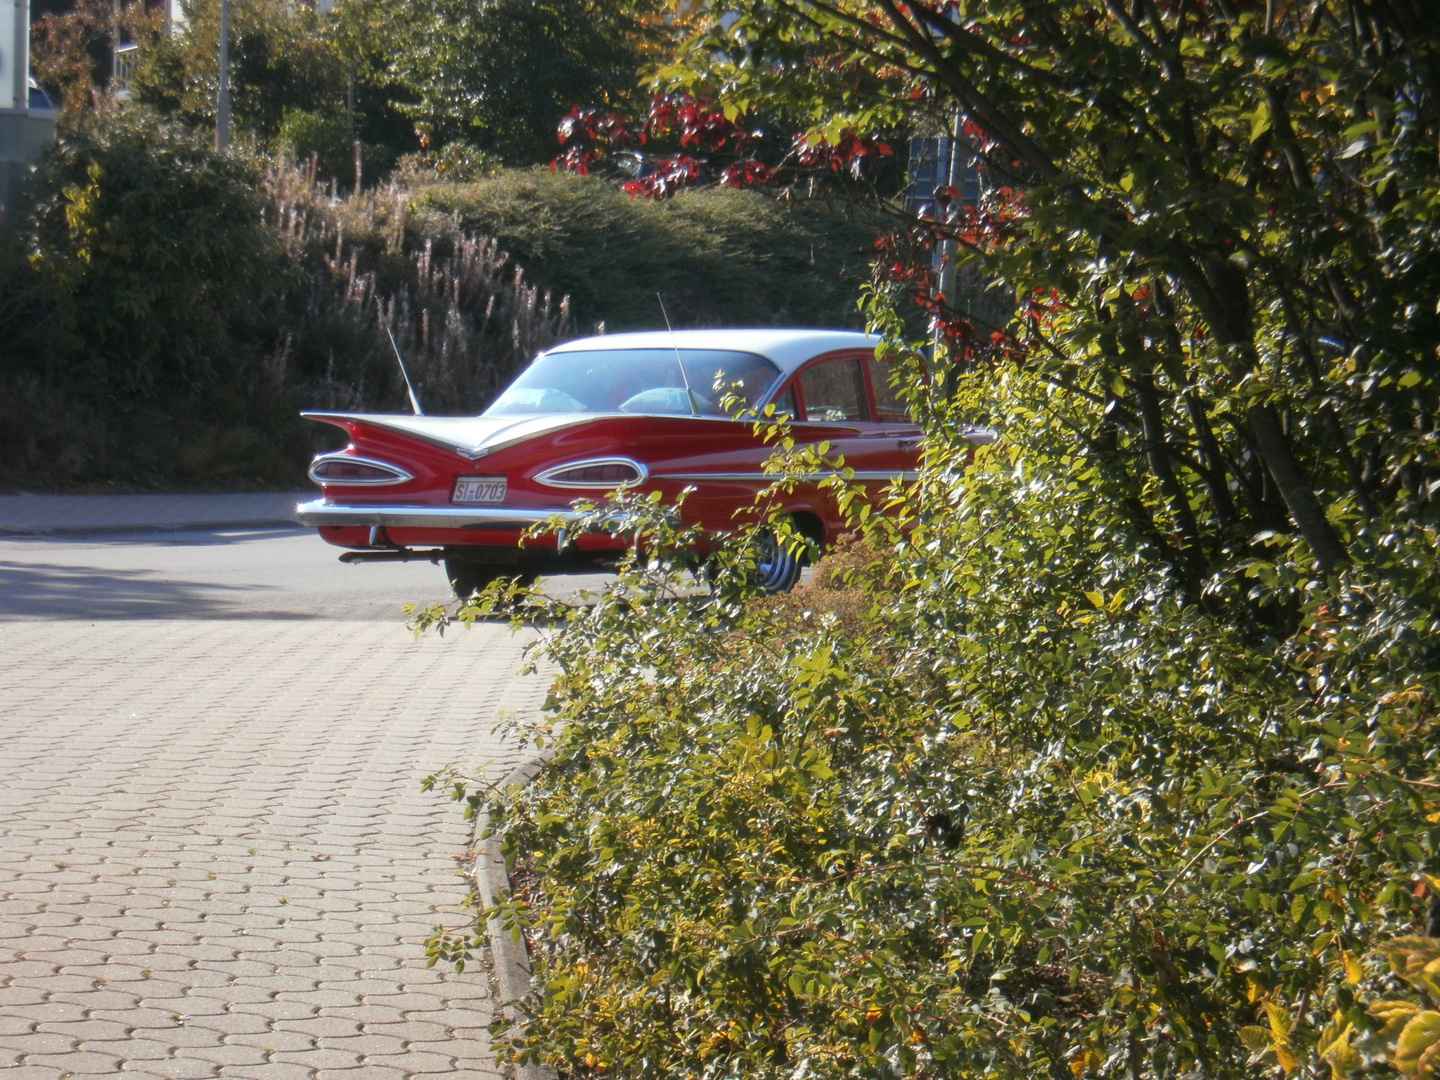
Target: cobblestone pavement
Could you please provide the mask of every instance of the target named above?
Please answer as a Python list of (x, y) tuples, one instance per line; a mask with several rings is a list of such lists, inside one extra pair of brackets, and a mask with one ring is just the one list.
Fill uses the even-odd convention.
[(460, 1078), (497, 1076), (485, 1035), (492, 1003), (483, 969), (426, 968), (422, 944), (434, 925), (460, 926), (467, 885), (459, 875), (471, 836), (454, 802), (419, 790), (420, 777), (450, 762), (502, 774), (517, 762), (492, 731), (497, 715), (534, 712), (544, 695), (542, 679), (515, 677), (522, 642), (498, 625), (413, 641), (398, 621), (251, 620), (0, 621), (0, 1079), (253, 1077), (268, 1080), (387, 1080), (436, 1074)]

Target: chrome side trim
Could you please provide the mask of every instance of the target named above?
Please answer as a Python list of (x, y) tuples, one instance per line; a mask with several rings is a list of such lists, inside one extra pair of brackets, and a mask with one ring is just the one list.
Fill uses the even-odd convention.
[[(651, 479), (694, 482), (699, 481), (715, 481), (769, 484), (784, 478), (782, 473), (751, 472), (729, 472), (661, 473), (653, 474)], [(897, 479), (908, 483), (919, 479), (920, 472), (907, 470), (899, 472), (875, 471), (856, 471), (852, 479), (867, 482), (886, 482)], [(840, 476), (837, 470), (803, 474), (796, 479), (817, 483)]]
[(419, 528), (521, 530), (556, 518), (568, 523), (578, 521), (583, 515), (575, 510), (515, 507), (443, 507), (338, 505), (315, 500), (297, 504), (296, 521), (304, 526), (368, 526)]
[[(575, 461), (550, 468), (535, 475), (534, 481), (552, 487), (570, 489), (611, 490), (622, 487), (632, 487), (645, 481), (650, 476), (647, 467), (634, 459), (626, 457), (602, 457)], [(555, 475), (575, 469), (607, 465), (621, 465), (634, 469), (637, 475), (636, 479), (619, 483), (583, 481), (569, 481), (553, 479)]]
[[(318, 455), (313, 459), (309, 467), (308, 476), (316, 485), (363, 486), (385, 486), (403, 483), (413, 480), (415, 476), (402, 468), (391, 463), (372, 458), (336, 452)], [(392, 474), (389, 479), (369, 479), (339, 480), (317, 477), (315, 471), (319, 466), (331, 461), (364, 465), (384, 470)]]
[(919, 471), (906, 470), (897, 472), (875, 471), (857, 471), (854, 475), (854, 479), (869, 482), (887, 482), (898, 480), (905, 482), (914, 482), (920, 479)]

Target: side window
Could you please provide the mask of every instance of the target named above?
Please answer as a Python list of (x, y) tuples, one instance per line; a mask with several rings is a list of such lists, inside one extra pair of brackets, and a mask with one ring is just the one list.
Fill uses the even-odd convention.
[(869, 359), (867, 365), (877, 413), (876, 420), (885, 423), (911, 423), (910, 413), (905, 403), (890, 383), (892, 369), (887, 365), (873, 359)]
[(833, 422), (842, 421), (869, 421), (870, 417), (863, 375), (859, 359), (851, 357), (832, 360), (803, 371), (799, 381), (807, 419), (811, 421)]
[(773, 403), (776, 416), (787, 419), (793, 419), (797, 416), (795, 387), (792, 383), (785, 390)]

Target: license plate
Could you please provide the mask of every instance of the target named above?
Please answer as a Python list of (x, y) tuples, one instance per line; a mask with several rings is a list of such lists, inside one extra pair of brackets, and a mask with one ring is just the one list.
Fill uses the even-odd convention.
[(459, 477), (456, 481), (452, 499), (453, 504), (495, 504), (504, 502), (507, 494), (507, 477)]

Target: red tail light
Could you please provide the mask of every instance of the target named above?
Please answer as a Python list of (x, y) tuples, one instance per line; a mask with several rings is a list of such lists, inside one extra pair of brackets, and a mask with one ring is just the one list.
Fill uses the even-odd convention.
[(319, 485), (390, 485), (402, 483), (413, 479), (412, 475), (403, 469), (385, 462), (342, 453), (316, 456), (310, 467), (308, 476)]
[(575, 462), (551, 468), (537, 475), (535, 481), (553, 487), (609, 489), (641, 483), (648, 477), (648, 470), (641, 464), (629, 458), (604, 458)]

